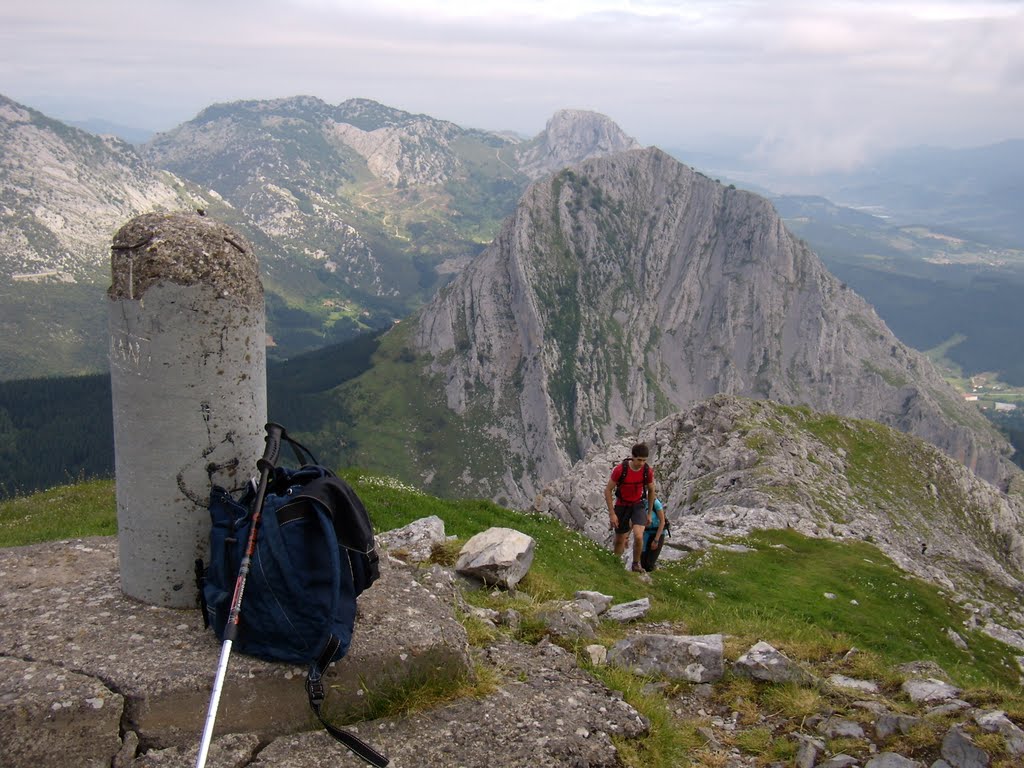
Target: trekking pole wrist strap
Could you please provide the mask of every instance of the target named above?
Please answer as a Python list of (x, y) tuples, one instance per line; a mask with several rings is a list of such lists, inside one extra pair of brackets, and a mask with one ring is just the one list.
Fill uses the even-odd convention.
[[(390, 762), (388, 758), (352, 733), (331, 724), (325, 720), (321, 713), (321, 707), (326, 696), (326, 691), (322, 681), (322, 672), (319, 662), (314, 662), (310, 667), (305, 686), (311, 708), (318, 719), (330, 735), (336, 740), (366, 762), (376, 768), (386, 768)], [(332, 637), (328, 644), (328, 648), (336, 639)], [(320, 659), (327, 654), (326, 648)]]

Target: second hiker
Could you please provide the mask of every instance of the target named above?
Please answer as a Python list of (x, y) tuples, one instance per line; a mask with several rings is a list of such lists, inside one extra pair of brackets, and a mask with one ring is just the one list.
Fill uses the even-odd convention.
[(605, 495), (609, 516), (610, 526), (615, 532), (614, 551), (617, 556), (624, 552), (627, 543), (632, 533), (632, 571), (643, 572), (641, 563), (644, 529), (651, 522), (655, 495), (654, 472), (647, 462), (649, 451), (645, 443), (637, 443), (632, 447), (631, 458), (624, 460), (613, 469), (605, 490)]

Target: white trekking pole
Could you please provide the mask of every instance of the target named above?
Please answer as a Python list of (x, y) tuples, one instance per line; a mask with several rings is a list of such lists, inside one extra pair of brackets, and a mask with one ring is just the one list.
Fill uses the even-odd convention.
[(194, 768), (204, 768), (212, 738), (217, 711), (233, 642), (237, 637), (241, 611), (241, 603), (252, 557), (255, 551), (258, 530), (270, 473), (276, 467), (284, 428), (274, 423), (267, 423), (266, 449), (263, 456), (256, 464), (261, 473), (246, 550), (239, 569), (225, 630), (223, 642), (201, 742)]

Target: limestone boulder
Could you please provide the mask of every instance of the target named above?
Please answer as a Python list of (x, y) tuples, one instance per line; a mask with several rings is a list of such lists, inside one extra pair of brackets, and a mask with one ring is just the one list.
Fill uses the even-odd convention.
[(697, 683), (714, 682), (722, 677), (724, 669), (724, 654), (723, 637), (719, 634), (696, 636), (686, 636), (662, 634), (639, 634), (622, 639), (612, 647), (608, 655), (608, 663), (626, 668), (639, 675), (655, 674)]
[(478, 579), (487, 584), (511, 589), (526, 575), (532, 563), (535, 546), (534, 540), (529, 536), (513, 529), (497, 527), (493, 527), (473, 536), (463, 547), (456, 563), (455, 570), (460, 574)]

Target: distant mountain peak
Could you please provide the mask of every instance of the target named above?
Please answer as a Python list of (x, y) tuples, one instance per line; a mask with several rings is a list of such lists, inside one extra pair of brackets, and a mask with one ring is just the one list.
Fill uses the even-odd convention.
[(521, 170), (533, 179), (578, 163), (588, 158), (605, 156), (642, 147), (637, 141), (628, 135), (610, 118), (597, 112), (575, 109), (560, 109), (549, 119), (543, 132), (532, 141), (519, 149), (517, 155)]

